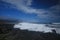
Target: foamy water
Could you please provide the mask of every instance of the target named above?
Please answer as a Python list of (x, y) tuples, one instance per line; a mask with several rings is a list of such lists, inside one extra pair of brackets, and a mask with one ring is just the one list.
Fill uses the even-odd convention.
[(48, 32), (52, 32), (52, 29), (56, 29), (54, 28), (50, 28), (45, 26), (45, 24), (39, 24), (27, 23), (21, 23), (17, 24), (13, 27), (15, 28), (19, 28), (23, 30), (28, 29), (26, 30), (33, 31), (39, 31)]

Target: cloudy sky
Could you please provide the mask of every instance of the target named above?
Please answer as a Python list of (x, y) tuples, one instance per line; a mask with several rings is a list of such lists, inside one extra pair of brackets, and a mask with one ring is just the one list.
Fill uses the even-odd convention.
[(29, 22), (36, 22), (39, 23), (37, 22), (42, 23), (55, 22), (60, 22), (60, 1), (58, 0), (0, 0), (0, 17), (4, 17), (2, 16), (6, 17), (10, 17), (18, 19)]
[[(32, 23), (50, 23), (50, 22), (53, 22), (54, 23), (54, 22), (57, 22), (57, 23), (60, 22), (60, 0), (0, 0), (0, 17), (2, 19), (3, 18), (5, 19), (5, 18), (8, 18), (9, 19), (9, 18), (19, 19), (19, 20), (22, 20), (23, 22), (32, 22)], [(28, 27), (25, 26), (31, 25), (29, 26), (29, 28), (31, 27), (32, 28), (32, 26), (35, 26), (35, 27), (33, 27), (33, 28), (36, 28), (37, 27), (37, 30), (40, 30), (38, 29), (39, 27), (44, 29), (45, 31), (48, 30), (48, 31), (51, 31), (52, 28), (49, 29), (49, 28), (45, 28), (45, 27), (43, 27), (43, 25), (41, 25), (41, 27), (40, 27), (40, 24), (39, 25), (38, 24), (31, 24), (31, 23), (21, 23), (22, 24), (22, 26), (21, 25), (18, 25), (19, 27), (23, 27), (23, 26), (26, 27), (28, 29)], [(36, 29), (33, 29), (36, 30)], [(38, 27), (37, 26), (38, 26)], [(30, 30), (30, 29), (29, 30)], [(43, 31), (43, 30), (42, 30)], [(60, 31), (59, 31), (60, 32)]]

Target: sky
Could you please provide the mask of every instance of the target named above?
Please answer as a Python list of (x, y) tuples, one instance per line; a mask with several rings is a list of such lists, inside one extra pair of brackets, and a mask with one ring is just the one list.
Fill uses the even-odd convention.
[[(43, 31), (48, 32), (52, 30), (53, 29), (55, 29), (53, 28), (49, 28), (44, 26), (44, 24), (38, 24), (41, 23), (60, 23), (60, 0), (0, 0), (0, 19), (7, 19), (11, 18), (14, 19), (23, 20), (21, 21), (26, 23), (20, 23), (23, 25), (18, 24), (18, 25), (14, 27), (21, 28), (22, 26), (22, 29), (26, 29), (38, 31)], [(59, 34), (60, 30), (60, 27), (59, 29), (55, 28), (56, 29), (56, 30)], [(37, 24), (32, 24), (32, 23), (36, 23)], [(27, 22), (28, 22), (28, 23), (27, 24)], [(28, 27), (28, 25), (29, 25), (29, 26)], [(26, 26), (27, 26), (27, 27), (26, 28)], [(33, 28), (33, 26), (34, 26), (34, 27)], [(30, 29), (31, 28), (33, 29)], [(36, 30), (36, 28), (37, 28), (37, 29)]]
[(0, 0), (0, 18), (4, 17), (7, 18), (8, 17), (18, 19), (18, 20), (22, 20), (28, 22), (32, 22), (39, 23), (43, 23), (56, 22), (60, 22), (60, 1), (58, 0)]

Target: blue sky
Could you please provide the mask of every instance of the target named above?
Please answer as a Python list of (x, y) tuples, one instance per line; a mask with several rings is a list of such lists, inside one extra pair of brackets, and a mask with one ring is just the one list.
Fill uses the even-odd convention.
[(18, 1), (14, 0), (0, 0), (0, 16), (1, 18), (4, 17), (8, 18), (6, 17), (15, 18), (23, 21), (30, 22), (36, 22), (39, 23), (37, 22), (41, 23), (39, 22), (43, 23), (54, 22), (60, 22), (60, 10), (59, 12), (60, 8), (60, 2), (59, 4), (60, 1), (58, 0), (16, 0)]
[(46, 9), (52, 6), (57, 4), (58, 2), (58, 0), (33, 0), (33, 2), (31, 6), (35, 8), (37, 8), (40, 9), (38, 8), (42, 9)]

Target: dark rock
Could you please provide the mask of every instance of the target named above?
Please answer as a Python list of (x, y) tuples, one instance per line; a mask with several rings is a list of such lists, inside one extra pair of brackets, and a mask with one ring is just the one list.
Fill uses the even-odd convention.
[[(60, 40), (60, 34), (55, 33), (55, 30), (53, 30), (53, 33), (48, 32), (50, 33), (48, 33), (38, 32), (25, 30), (21, 30), (17, 28), (13, 28), (13, 25), (11, 24), (3, 24), (1, 25), (0, 26), (0, 40)], [(7, 31), (8, 31), (8, 32), (7, 33)]]

